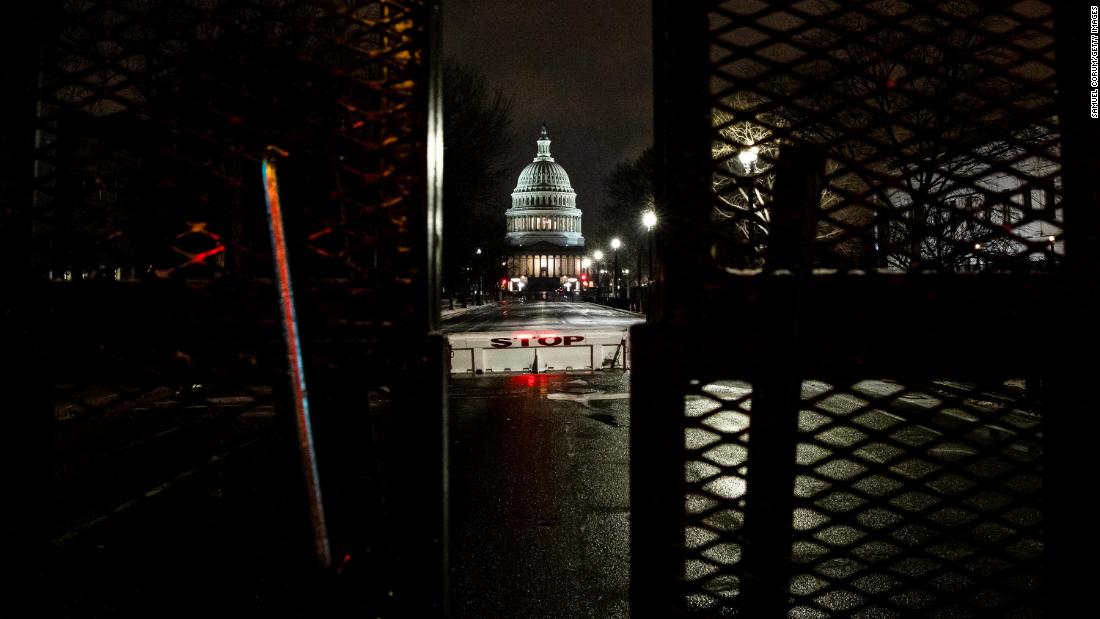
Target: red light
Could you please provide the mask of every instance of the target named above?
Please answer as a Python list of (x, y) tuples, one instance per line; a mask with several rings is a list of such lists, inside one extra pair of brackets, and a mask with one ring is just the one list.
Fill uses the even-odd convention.
[(501, 283), (502, 286), (507, 286), (509, 280), (506, 278), (502, 278)]
[(580, 280), (583, 281), (587, 281), (587, 274), (582, 273), (580, 276)]
[(204, 251), (191, 257), (190, 263), (195, 264), (205, 263), (205, 259), (223, 252), (227, 249), (224, 245), (220, 245), (210, 250)]

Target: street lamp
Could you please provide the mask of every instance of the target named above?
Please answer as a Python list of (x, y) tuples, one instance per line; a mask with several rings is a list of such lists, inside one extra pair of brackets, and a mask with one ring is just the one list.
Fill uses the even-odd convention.
[(600, 269), (600, 263), (604, 256), (603, 252), (600, 250), (596, 250), (593, 255), (596, 262), (597, 276), (597, 297), (599, 298), (602, 294), (602, 272)]
[(758, 157), (759, 147), (753, 146), (741, 151), (737, 156), (750, 178), (748, 195), (749, 217), (748, 239), (751, 245), (755, 247), (755, 184), (754, 177), (756, 173), (756, 162)]
[(476, 248), (475, 259), (478, 272), (477, 275), (477, 286), (476, 301), (479, 306), (483, 303), (483, 274), (481, 260), (482, 251), (481, 248)]
[[(646, 280), (647, 287), (646, 291), (645, 308), (648, 317), (652, 315), (650, 309), (653, 301), (653, 229), (657, 224), (657, 211), (650, 209), (645, 212), (641, 213), (641, 224), (646, 226), (646, 236), (648, 236), (649, 246), (649, 270)], [(641, 287), (641, 252), (638, 252), (638, 309), (640, 312), (642, 308)]]
[(648, 281), (652, 283), (653, 261), (653, 230), (657, 223), (657, 213), (653, 210), (648, 210), (643, 213), (642, 221), (647, 230), (649, 246), (649, 262)]
[(612, 239), (611, 244), (613, 251), (614, 261), (613, 272), (612, 293), (615, 298), (618, 299), (619, 295), (618, 291), (619, 271), (617, 255), (618, 250), (622, 245), (621, 241), (617, 237)]

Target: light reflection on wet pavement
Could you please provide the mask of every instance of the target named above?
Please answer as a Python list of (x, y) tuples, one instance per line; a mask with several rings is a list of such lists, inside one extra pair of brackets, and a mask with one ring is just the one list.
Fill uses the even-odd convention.
[(629, 399), (629, 375), (617, 371), (574, 374), (526, 374), (453, 378), (450, 383), (452, 531), (451, 553), (453, 617), (597, 618), (626, 617), (629, 557)]
[(534, 326), (592, 328), (626, 329), (635, 324), (645, 321), (645, 316), (590, 303), (554, 302), (534, 302), (518, 303), (513, 301), (497, 304), (491, 304), (447, 317), (441, 321), (442, 331), (446, 333), (472, 332), (530, 328)]

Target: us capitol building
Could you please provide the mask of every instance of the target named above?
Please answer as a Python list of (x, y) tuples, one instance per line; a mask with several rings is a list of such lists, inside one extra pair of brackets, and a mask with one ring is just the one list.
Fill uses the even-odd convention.
[(552, 157), (550, 151), (551, 142), (544, 123), (537, 144), (537, 155), (522, 171), (512, 195), (512, 206), (506, 213), (507, 229), (506, 242), (507, 289), (512, 292), (536, 293), (553, 291), (561, 288), (567, 291), (577, 291), (585, 240), (581, 232), (581, 211), (576, 206), (576, 194), (573, 190), (567, 173)]

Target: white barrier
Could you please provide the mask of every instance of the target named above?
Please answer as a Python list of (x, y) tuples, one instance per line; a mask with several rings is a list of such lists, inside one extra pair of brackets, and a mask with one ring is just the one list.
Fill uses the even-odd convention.
[(473, 374), (515, 372), (549, 372), (616, 369), (630, 369), (628, 330), (581, 330), (538, 328), (519, 331), (504, 331), (449, 334), (450, 356), (450, 372), (454, 374)]

